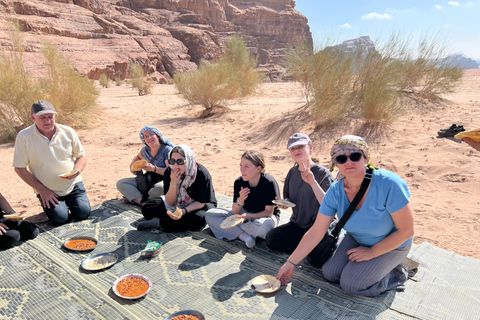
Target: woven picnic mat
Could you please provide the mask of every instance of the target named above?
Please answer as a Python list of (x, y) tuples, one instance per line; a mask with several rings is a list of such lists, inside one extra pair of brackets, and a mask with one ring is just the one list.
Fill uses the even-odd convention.
[[(209, 319), (446, 319), (477, 319), (480, 312), (480, 293), (479, 260), (460, 256), (433, 246), (428, 243), (413, 247), (411, 258), (421, 264), (415, 280), (408, 280), (406, 292), (389, 292), (375, 298), (355, 297), (345, 295), (338, 285), (326, 282), (322, 277), (321, 271), (310, 266), (306, 263), (295, 272), (291, 283), (274, 294), (262, 295), (255, 292), (250, 285), (252, 279), (261, 274), (275, 275), (288, 256), (268, 250), (263, 241), (258, 241), (255, 248), (247, 249), (241, 241), (226, 241), (215, 239), (209, 230), (168, 234), (157, 231), (137, 231), (136, 226), (141, 219), (138, 207), (123, 204), (118, 200), (112, 200), (95, 207), (89, 219), (56, 227), (47, 222), (39, 224), (42, 233), (35, 239), (0, 253), (0, 319), (162, 319), (174, 312), (190, 309), (201, 311)], [(119, 277), (128, 273), (141, 273), (154, 282), (151, 291), (143, 298), (136, 300), (124, 300), (116, 296), (111, 289), (112, 283)], [(90, 255), (103, 252), (115, 252), (120, 260), (109, 269), (95, 272), (84, 271), (79, 265)], [(95, 237), (100, 243), (90, 253), (76, 253), (61, 248), (65, 238), (79, 235)], [(145, 247), (147, 240), (163, 240), (163, 249), (157, 257), (147, 260), (140, 257), (140, 250)], [(221, 205), (232, 199), (219, 197)]]

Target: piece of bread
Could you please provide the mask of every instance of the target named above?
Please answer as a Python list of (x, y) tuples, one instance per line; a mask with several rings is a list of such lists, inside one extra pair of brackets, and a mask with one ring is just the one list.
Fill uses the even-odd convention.
[(480, 142), (480, 129), (472, 129), (474, 130), (464, 131), (459, 133), (454, 136), (455, 139), (460, 140), (464, 138), (469, 138), (477, 142)]
[(174, 216), (178, 218), (180, 218), (182, 215), (182, 208), (181, 210), (178, 206), (173, 212), (168, 210), (167, 209), (167, 213), (169, 213)]
[(78, 171), (78, 169), (74, 168), (71, 172), (63, 174), (60, 175), (60, 177), (64, 178), (69, 177), (75, 175)]
[(142, 160), (138, 160), (133, 163), (132, 164), (130, 168), (131, 168), (131, 171), (138, 171), (142, 170), (142, 167), (148, 163), (145, 159), (140, 159)]

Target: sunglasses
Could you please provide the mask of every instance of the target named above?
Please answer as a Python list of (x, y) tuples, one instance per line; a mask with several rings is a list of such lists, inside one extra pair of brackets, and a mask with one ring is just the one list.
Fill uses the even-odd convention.
[(336, 162), (340, 164), (342, 164), (346, 163), (349, 158), (352, 162), (357, 162), (361, 159), (363, 154), (360, 152), (353, 152), (355, 153), (351, 153), (349, 156), (345, 155), (341, 155), (337, 157), (336, 158)]
[(170, 165), (174, 165), (176, 163), (179, 165), (184, 165), (185, 163), (185, 159), (180, 159), (182, 158), (176, 159), (171, 158), (167, 160)]

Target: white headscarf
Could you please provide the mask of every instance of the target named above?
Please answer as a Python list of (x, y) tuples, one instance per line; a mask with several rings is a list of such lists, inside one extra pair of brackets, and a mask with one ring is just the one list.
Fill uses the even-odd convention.
[[(196, 178), (197, 172), (197, 166), (195, 154), (193, 152), (186, 144), (180, 144), (176, 146), (182, 149), (185, 155), (186, 167), (185, 173), (181, 176), (179, 185), (177, 185), (177, 204), (180, 208), (184, 208), (195, 201), (187, 193), (186, 189), (192, 185)], [(171, 158), (171, 154), (174, 149), (169, 152), (169, 159)]]

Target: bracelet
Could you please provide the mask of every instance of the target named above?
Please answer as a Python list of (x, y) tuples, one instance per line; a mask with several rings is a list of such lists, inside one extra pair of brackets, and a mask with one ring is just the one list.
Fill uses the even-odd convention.
[(153, 172), (156, 173), (157, 167), (155, 164)]
[(291, 264), (295, 267), (298, 265), (294, 263), (288, 259), (287, 258), (287, 262)]
[(251, 221), (255, 220), (253, 219), (253, 215), (254, 214), (250, 213), (250, 221)]
[(244, 206), (244, 203), (240, 203), (240, 201), (238, 198), (236, 203), (240, 206)]
[(186, 208), (183, 208), (184, 212), (183, 215), (186, 215), (188, 212)]

